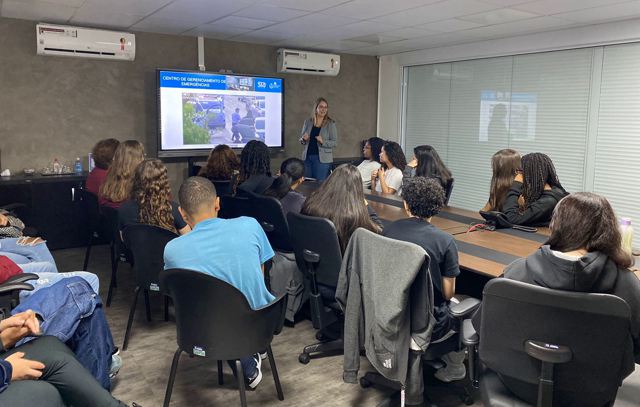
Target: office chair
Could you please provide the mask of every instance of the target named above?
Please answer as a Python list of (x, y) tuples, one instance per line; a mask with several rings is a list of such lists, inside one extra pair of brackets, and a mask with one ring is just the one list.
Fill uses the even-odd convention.
[(299, 357), (299, 362), (305, 364), (309, 363), (311, 354), (317, 357), (325, 355), (329, 356), (343, 349), (342, 331), (343, 315), (335, 299), (335, 291), (342, 262), (342, 256), (336, 230), (332, 222), (324, 218), (308, 216), (291, 212), (287, 216), (292, 244), (298, 268), (305, 274), (305, 285), (308, 285), (312, 322), (313, 327), (318, 330), (316, 337), (321, 342), (305, 346)]
[(220, 205), (221, 207), (219, 212), (218, 217), (225, 219), (229, 219), (236, 218), (241, 216), (245, 216), (254, 217), (254, 212), (248, 197), (232, 196), (220, 196)]
[(9, 312), (19, 304), (19, 295), (20, 291), (32, 291), (34, 287), (25, 282), (32, 280), (36, 280), (39, 278), (36, 274), (30, 273), (20, 273), (22, 274), (15, 275), (0, 284), (0, 320), (7, 318), (12, 314)]
[(450, 178), (446, 184), (445, 187), (445, 198), (444, 205), (447, 206), (451, 196), (453, 188), (454, 182), (454, 178)]
[(94, 240), (98, 238), (101, 232), (102, 218), (100, 210), (98, 197), (87, 190), (83, 189), (79, 189), (80, 206), (86, 217), (88, 224), (88, 231), (89, 233), (82, 270), (88, 270), (88, 266), (91, 250)]
[(230, 180), (211, 180), (211, 181), (215, 187), (217, 196), (231, 196), (235, 193), (234, 189), (235, 179), (233, 182)]
[(266, 350), (275, 383), (278, 398), (281, 402), (284, 398), (271, 345), (273, 337), (281, 332), (284, 318), (284, 305), (283, 296), (257, 310), (252, 310), (243, 293), (231, 285), (210, 275), (195, 271), (180, 269), (170, 269), (161, 274), (161, 283), (173, 300), (175, 309), (178, 348), (174, 355), (164, 400), (165, 407), (169, 405), (180, 355), (184, 352), (191, 356), (206, 357), (218, 361), (218, 382), (222, 384), (222, 360), (235, 361), (237, 382), (242, 406), (246, 406), (244, 375), (239, 359)]
[(281, 202), (277, 199), (271, 196), (266, 196), (253, 193), (250, 193), (249, 201), (254, 213), (256, 219), (263, 228), (273, 249), (279, 252), (290, 253), (294, 251), (290, 240), (288, 224), (284, 214)]
[[(178, 236), (175, 232), (155, 226), (142, 224), (134, 224), (126, 227), (123, 231), (124, 243), (132, 251), (134, 263), (133, 268), (135, 273), (136, 285), (127, 323), (122, 349), (126, 350), (127, 348), (139, 293), (142, 289), (144, 295), (147, 322), (151, 320), (149, 291), (162, 293), (160, 282), (160, 274), (164, 268), (164, 250), (167, 243)], [(168, 297), (164, 296), (164, 319), (168, 322)]]
[[(634, 370), (633, 345), (630, 330), (630, 310), (625, 301), (618, 297), (606, 294), (579, 293), (549, 289), (512, 280), (500, 278), (491, 281), (484, 287), (479, 336), (473, 332), (471, 322), (466, 320), (463, 328), (470, 355), (478, 355), (485, 368), (478, 377), (483, 401), (486, 406), (536, 406), (540, 407), (561, 406), (612, 406), (619, 388), (624, 378)], [(478, 369), (471, 369), (476, 383)], [(477, 364), (476, 358), (469, 357), (470, 364)]]
[[(448, 353), (465, 349), (458, 334), (433, 341), (425, 333), (434, 307), (432, 281), (429, 271), (429, 257), (423, 248), (411, 243), (387, 238), (363, 229), (358, 229), (352, 236), (345, 254), (345, 259), (369, 259), (372, 264), (365, 264), (366, 270), (360, 272), (360, 287), (363, 297), (373, 295), (372, 302), (360, 300), (363, 312), (365, 332), (373, 332), (378, 327), (367, 327), (369, 323), (378, 323), (377, 319), (371, 321), (367, 319), (366, 315), (374, 315), (377, 307), (395, 308), (401, 299), (402, 294), (408, 292), (405, 308), (408, 315), (409, 332), (426, 342), (421, 345), (422, 350), (411, 350), (407, 342), (405, 351), (409, 354), (406, 381), (408, 403), (421, 403), (423, 384), (423, 365), (428, 365), (436, 369), (444, 365), (439, 359)], [(456, 304), (452, 303), (450, 309), (453, 316), (460, 321), (470, 316), (480, 306), (480, 301), (474, 298), (467, 298)], [(365, 388), (375, 384), (400, 390), (400, 383), (377, 372), (368, 372), (359, 380), (361, 387)], [(397, 287), (392, 291), (376, 285), (390, 272), (395, 276), (397, 281), (407, 281), (407, 286)], [(401, 259), (404, 267), (400, 266), (392, 270), (379, 265), (378, 259), (386, 258)], [(462, 386), (458, 392), (465, 404), (470, 405), (474, 403), (468, 388)], [(412, 281), (407, 280), (418, 267), (419, 270)], [(395, 323), (399, 326), (401, 322), (399, 314)], [(347, 304), (354, 299), (347, 294)], [(453, 389), (454, 384), (449, 384), (447, 389)], [(375, 368), (377, 361), (371, 360)], [(369, 286), (370, 293), (365, 292)]]
[(105, 237), (109, 239), (111, 266), (111, 276), (106, 303), (107, 308), (110, 306), (113, 292), (113, 288), (117, 288), (117, 274), (118, 264), (120, 260), (120, 254), (123, 248), (123, 243), (120, 236), (118, 210), (110, 207), (102, 206), (100, 210), (104, 218), (104, 222), (103, 224)]

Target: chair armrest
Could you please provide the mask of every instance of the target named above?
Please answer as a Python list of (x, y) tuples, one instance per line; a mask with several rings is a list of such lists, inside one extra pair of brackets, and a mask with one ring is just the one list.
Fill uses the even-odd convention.
[(472, 324), (472, 319), (466, 319), (462, 322), (460, 336), (461, 334), (461, 341), (463, 345), (467, 347), (477, 345), (479, 341), (479, 336), (475, 330)]
[(32, 291), (34, 287), (29, 284), (20, 282), (16, 282), (18, 283), (8, 283), (10, 284), (5, 283), (1, 285), (0, 286), (0, 295), (24, 290), (27, 291)]
[(566, 363), (572, 360), (572, 352), (570, 348), (566, 346), (546, 343), (538, 341), (529, 340), (525, 342), (525, 352), (530, 356), (540, 361), (555, 364), (562, 363)]
[(31, 273), (22, 273), (13, 276), (6, 280), (4, 283), (0, 284), (0, 288), (1, 287), (7, 284), (14, 283), (23, 283), (27, 281), (33, 280), (37, 280), (39, 278), (37, 274)]
[(0, 208), (5, 210), (9, 212), (13, 212), (16, 209), (21, 208), (25, 208), (26, 206), (25, 204), (21, 203), (13, 203), (9, 204), (0, 206)]
[(450, 310), (452, 314), (455, 318), (460, 319), (464, 318), (468, 316), (476, 310), (480, 305), (481, 301), (475, 298), (469, 297), (459, 303), (455, 304), (451, 303)]

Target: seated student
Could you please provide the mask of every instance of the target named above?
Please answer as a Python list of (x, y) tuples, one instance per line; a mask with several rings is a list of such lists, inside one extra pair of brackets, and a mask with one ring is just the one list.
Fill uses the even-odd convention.
[(431, 145), (421, 145), (414, 148), (414, 157), (407, 165), (404, 172), (403, 171), (405, 178), (408, 177), (420, 176), (430, 178), (436, 178), (442, 187), (446, 188), (447, 184), (452, 177), (451, 173), (439, 156), (436, 150)]
[(279, 177), (275, 179), (270, 187), (265, 191), (264, 195), (275, 197), (281, 201), (283, 209), (285, 215), (290, 212), (299, 213), (305, 200), (305, 196), (295, 191), (296, 188), (304, 182), (304, 176), (305, 166), (302, 160), (295, 158), (288, 158), (281, 164)]
[(92, 155), (95, 165), (95, 166), (88, 176), (85, 184), (87, 190), (97, 196), (99, 196), (100, 188), (105, 181), (116, 150), (120, 143), (117, 139), (110, 138), (109, 139), (101, 140), (95, 145), (92, 151)]
[[(200, 169), (198, 175), (207, 178), (213, 182), (218, 181), (230, 181), (229, 190), (225, 192), (230, 195), (234, 195), (240, 167), (240, 161), (234, 151), (228, 145), (222, 144), (212, 149), (206, 165)], [(222, 195), (223, 191), (217, 190), (218, 194)]]
[(141, 143), (135, 140), (128, 140), (121, 143), (117, 148), (111, 165), (106, 178), (99, 190), (99, 205), (117, 209), (125, 201), (129, 198), (133, 181), (134, 171), (138, 164), (144, 160), (144, 149)]
[[(597, 194), (585, 192), (578, 192), (563, 198), (556, 207), (551, 220), (550, 227), (551, 234), (545, 245), (529, 256), (511, 263), (504, 271), (504, 278), (506, 278), (553, 289), (574, 292), (613, 294), (621, 298), (629, 305), (631, 313), (631, 322), (630, 327), (634, 345), (634, 358), (636, 363), (640, 363), (640, 281), (629, 268), (633, 263), (633, 258), (621, 248), (621, 238), (615, 213), (606, 198)], [(517, 390), (532, 385), (507, 382), (503, 383), (519, 397), (528, 399)], [(473, 324), (476, 330), (480, 329), (480, 311), (473, 316)], [(584, 400), (576, 400), (570, 405), (587, 405)], [(537, 383), (534, 387), (532, 394), (536, 394)], [(484, 315), (485, 319), (491, 315)]]
[(9, 238), (15, 238), (23, 236), (23, 231), (25, 227), (24, 223), (10, 212), (0, 208), (0, 239)]
[[(520, 225), (543, 226), (548, 225), (556, 205), (564, 196), (568, 195), (560, 183), (556, 174), (555, 168), (551, 160), (547, 155), (540, 153), (531, 153), (522, 157), (523, 172), (516, 175), (503, 204), (503, 211), (510, 223)], [(523, 201), (522, 210), (518, 201), (521, 195)]]
[(171, 195), (166, 166), (159, 159), (146, 159), (136, 167), (133, 182), (130, 199), (121, 205), (118, 210), (120, 231), (132, 224), (142, 223), (157, 226), (182, 234), (189, 232), (190, 228), (179, 213), (177, 204), (169, 199)]
[(40, 333), (39, 323), (35, 313), (29, 310), (0, 321), (0, 337), (2, 344), (0, 351), (0, 405), (17, 407), (24, 406), (104, 406), (124, 407), (126, 405), (112, 397), (78, 361), (70, 350), (56, 338), (51, 336), (43, 336), (23, 345), (14, 347), (19, 340), (25, 337)]
[(504, 203), (507, 193), (511, 187), (514, 179), (521, 171), (522, 165), (521, 156), (516, 150), (510, 149), (502, 149), (494, 154), (491, 161), (492, 167), (492, 177), (490, 187), (490, 193), (489, 200), (481, 210), (484, 211), (495, 211), (502, 212)]
[(380, 159), (380, 155), (384, 142), (384, 140), (378, 137), (371, 137), (366, 142), (363, 149), (363, 153), (364, 159), (357, 167), (360, 173), (362, 179), (363, 187), (366, 188), (371, 188), (371, 174), (376, 171), (381, 167)]
[(368, 205), (365, 199), (359, 172), (356, 167), (350, 164), (342, 164), (336, 168), (317, 190), (312, 193), (306, 200), (300, 212), (305, 215), (327, 218), (332, 221), (336, 229), (342, 252), (346, 249), (350, 237), (357, 228), (361, 227), (380, 234), (381, 228), (375, 212)]
[(79, 271), (59, 273), (55, 261), (48, 248), (45, 241), (40, 238), (34, 237), (23, 237), (19, 238), (10, 238), (0, 239), (0, 255), (6, 258), (16, 265), (23, 273), (33, 273), (38, 275), (38, 279), (25, 282), (31, 285), (35, 288), (30, 291), (22, 290), (19, 295), (22, 301), (39, 290), (50, 286), (63, 279), (76, 276), (80, 277), (87, 281), (96, 294), (99, 292), (99, 280), (98, 276), (92, 273), (84, 271)]
[[(262, 307), (276, 298), (265, 287), (264, 276), (264, 263), (273, 257), (274, 253), (262, 228), (254, 218), (242, 217), (231, 219), (222, 219), (217, 217), (220, 206), (214, 185), (204, 177), (189, 177), (181, 186), (179, 192), (180, 212), (193, 231), (171, 241), (166, 245), (164, 253), (165, 269), (180, 268), (203, 272), (225, 281), (242, 291), (253, 310)], [(261, 356), (257, 354), (240, 359), (245, 377), (250, 388), (256, 388), (262, 379), (261, 366)]]
[(402, 150), (398, 143), (386, 140), (380, 154), (380, 160), (382, 167), (376, 171), (372, 172), (371, 177), (371, 189), (380, 192), (387, 194), (400, 194), (403, 180), (403, 172), (406, 166), (406, 159)]
[[(454, 335), (459, 329), (449, 309), (450, 300), (454, 296), (456, 278), (460, 273), (458, 261), (458, 252), (454, 237), (430, 224), (431, 217), (437, 214), (444, 205), (445, 198), (444, 191), (439, 182), (434, 178), (417, 177), (407, 180), (403, 188), (402, 196), (404, 200), (404, 208), (410, 218), (398, 220), (386, 226), (383, 235), (395, 239), (414, 243), (424, 248), (430, 258), (429, 270), (433, 281), (434, 311), (436, 322), (431, 338), (431, 343), (438, 343)], [(466, 372), (464, 364), (465, 355), (463, 351), (449, 353), (442, 358), (446, 365), (435, 373), (435, 377), (445, 382), (464, 379)]]
[(270, 187), (273, 182), (270, 167), (270, 157), (268, 147), (263, 142), (255, 140), (250, 140), (245, 146), (242, 151), (240, 160), (241, 164), (238, 190), (241, 192), (251, 192), (259, 194), (263, 194), (266, 189)]

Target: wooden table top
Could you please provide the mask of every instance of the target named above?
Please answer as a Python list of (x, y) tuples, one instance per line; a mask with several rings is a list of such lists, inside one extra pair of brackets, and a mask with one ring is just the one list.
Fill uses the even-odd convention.
[[(484, 221), (478, 212), (452, 207), (444, 207), (440, 213), (432, 218), (431, 223), (440, 229), (454, 236), (458, 247), (460, 268), (490, 277), (500, 276), (506, 266), (516, 259), (528, 256), (540, 247), (546, 240), (550, 233), (548, 228), (538, 228), (537, 232), (533, 233), (510, 229), (501, 229), (493, 231), (483, 230), (478, 230), (467, 232), (471, 225)], [(402, 198), (394, 194), (385, 194), (365, 189), (365, 197), (370, 205), (382, 220), (391, 222), (409, 217), (404, 210)], [(308, 196), (318, 185), (305, 183), (300, 192)], [(634, 269), (635, 274), (640, 278), (640, 269)]]

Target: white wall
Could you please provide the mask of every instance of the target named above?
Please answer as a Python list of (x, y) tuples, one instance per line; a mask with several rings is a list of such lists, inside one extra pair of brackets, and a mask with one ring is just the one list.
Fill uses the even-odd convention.
[(478, 42), (404, 53), (380, 57), (378, 104), (378, 134), (382, 137), (400, 141), (401, 135), (402, 104), (403, 68), (407, 66), (427, 64), (539, 52), (632, 42), (640, 41), (640, 19), (631, 20), (549, 32)]

